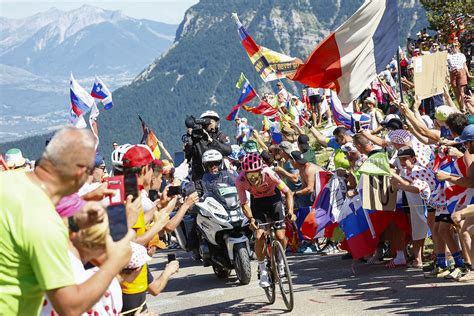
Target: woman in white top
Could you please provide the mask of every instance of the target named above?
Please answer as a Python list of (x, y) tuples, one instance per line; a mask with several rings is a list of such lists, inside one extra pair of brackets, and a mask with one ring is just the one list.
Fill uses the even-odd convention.
[(464, 89), (467, 84), (468, 80), (472, 78), (466, 63), (466, 58), (464, 54), (460, 52), (459, 43), (454, 41), (452, 49), (453, 51), (450, 55), (449, 53), (447, 59), (451, 85), (453, 89), (461, 111), (464, 112), (465, 108), (464, 101)]

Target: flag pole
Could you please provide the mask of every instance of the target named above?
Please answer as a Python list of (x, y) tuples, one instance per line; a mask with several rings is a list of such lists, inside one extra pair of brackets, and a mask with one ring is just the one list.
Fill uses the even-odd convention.
[(401, 79), (400, 59), (400, 46), (397, 50), (397, 66), (398, 78), (400, 94), (400, 100), (403, 104), (404, 101), (403, 96), (403, 91)]

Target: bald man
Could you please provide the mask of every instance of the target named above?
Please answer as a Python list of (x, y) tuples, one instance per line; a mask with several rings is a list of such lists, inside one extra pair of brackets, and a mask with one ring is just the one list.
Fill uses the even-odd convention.
[(113, 279), (129, 261), (131, 254), (130, 241), (135, 234), (130, 233), (120, 241), (114, 243), (109, 237), (106, 243), (107, 258), (99, 271), (82, 284), (76, 284), (68, 253), (69, 249), (68, 230), (55, 209), (55, 204), (63, 197), (74, 193), (83, 185), (94, 166), (95, 148), (95, 138), (88, 129), (64, 128), (57, 132), (46, 148), (39, 165), (33, 172), (5, 172), (0, 175), (0, 232), (2, 239), (0, 246), (0, 311), (8, 315), (38, 315), (46, 293), (55, 309), (61, 315), (76, 315), (85, 312), (100, 299)]

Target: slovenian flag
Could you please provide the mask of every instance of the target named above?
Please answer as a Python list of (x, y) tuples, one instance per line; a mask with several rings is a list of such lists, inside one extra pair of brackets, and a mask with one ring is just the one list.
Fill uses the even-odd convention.
[(81, 87), (77, 81), (76, 81), (71, 72), (70, 85), (70, 95), (72, 110), (76, 115), (78, 117), (87, 112), (91, 109), (94, 104), (94, 98), (88, 93), (87, 93), (85, 89)]
[(373, 238), (370, 227), (370, 219), (362, 207), (362, 203), (360, 195), (357, 195), (352, 198), (346, 198), (340, 212), (335, 218), (345, 235), (351, 253), (354, 260), (356, 260), (365, 256), (373, 254), (377, 247), (378, 242), (378, 238)]
[(101, 100), (105, 110), (111, 109), (113, 105), (112, 100), (112, 94), (108, 88), (105, 84), (100, 78), (96, 76), (94, 84), (91, 92), (91, 96), (97, 99)]
[(386, 66), (397, 52), (399, 40), (399, 30), (397, 0), (366, 0), (364, 4), (344, 23), (315, 48), (305, 62), (290, 79), (300, 82), (311, 87), (330, 88), (335, 86), (341, 102), (348, 103), (356, 99)]
[(250, 84), (248, 80), (242, 72), (240, 76), (240, 77), (236, 84), (236, 88), (241, 89), (241, 94), (238, 101), (236, 106), (233, 107), (230, 113), (226, 116), (226, 120), (231, 121), (235, 120), (238, 114), (240, 107), (245, 104), (252, 100), (256, 95), (255, 91)]

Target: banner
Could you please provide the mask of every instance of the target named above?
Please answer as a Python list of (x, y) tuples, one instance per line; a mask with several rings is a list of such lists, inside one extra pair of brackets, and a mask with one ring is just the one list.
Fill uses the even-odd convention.
[(372, 175), (389, 176), (391, 175), (390, 171), (390, 167), (387, 152), (377, 152), (368, 157), (365, 161), (361, 166), (358, 171), (362, 174)]
[(388, 176), (362, 174), (360, 180), (363, 184), (362, 189), (362, 208), (370, 210), (375, 210), (394, 211), (396, 207), (397, 194), (397, 190), (390, 184)]
[(443, 88), (445, 84), (445, 79), (447, 71), (447, 51), (416, 57), (413, 58), (414, 72), (415, 95), (419, 96), (423, 99), (438, 95), (443, 93)]
[(238, 32), (243, 46), (247, 54), (258, 73), (265, 82), (267, 82), (284, 78), (290, 75), (294, 75), (297, 69), (302, 62), (300, 59), (282, 54), (256, 44), (253, 39), (248, 33), (241, 23), (236, 13), (231, 14), (236, 21), (238, 28)]

